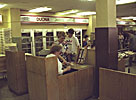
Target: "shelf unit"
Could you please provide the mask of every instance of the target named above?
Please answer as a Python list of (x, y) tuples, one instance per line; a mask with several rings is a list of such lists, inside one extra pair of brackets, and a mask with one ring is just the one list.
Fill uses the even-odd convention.
[[(22, 50), (26, 52), (24, 53), (30, 53), (35, 56), (36, 55), (38, 55), (38, 52), (42, 50), (43, 49), (50, 49), (51, 46), (53, 42), (57, 40), (57, 36), (58, 32), (66, 32), (69, 30), (67, 29), (22, 29)], [(80, 45), (82, 46), (82, 29), (74, 29), (75, 31), (75, 35), (79, 40)]]
[[(12, 34), (11, 34), (11, 29), (10, 28), (2, 28), (2, 29), (0, 29), (0, 54), (5, 54), (5, 50), (8, 50), (9, 49), (9, 46), (11, 46), (11, 43), (12, 43)], [(8, 44), (8, 46), (7, 45)], [(10, 44), (10, 45), (9, 45)]]
[(35, 52), (37, 56), (39, 54), (37, 53), (43, 49), (43, 32), (41, 31), (34, 30), (34, 38), (35, 48)]
[(22, 33), (22, 51), (24, 51), (26, 53), (32, 53), (32, 42), (31, 31), (29, 30), (23, 30)]

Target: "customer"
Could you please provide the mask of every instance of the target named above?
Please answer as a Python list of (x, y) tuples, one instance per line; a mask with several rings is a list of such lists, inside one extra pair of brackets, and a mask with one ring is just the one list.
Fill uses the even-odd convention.
[(66, 32), (59, 32), (58, 35), (58, 40), (57, 40), (51, 45), (53, 46), (54, 45), (58, 45), (62, 46), (62, 51), (60, 55), (59, 54), (59, 59), (65, 64), (71, 64), (66, 61), (67, 59), (66, 55), (67, 56), (65, 53), (66, 53), (66, 45), (64, 41), (66, 36), (65, 33)]
[(69, 66), (64, 69), (61, 68), (63, 68), (62, 64), (59, 60), (58, 58), (61, 52), (62, 48), (60, 45), (55, 45), (53, 46), (52, 46), (50, 50), (50, 54), (46, 56), (46, 58), (55, 57), (56, 56), (57, 57), (58, 65), (58, 74), (63, 74), (65, 72), (70, 71), (71, 67)]
[(58, 44), (62, 46), (66, 45), (65, 44), (64, 41), (66, 36), (65, 33), (66, 32), (59, 32), (57, 36), (59, 38), (52, 44)]
[(123, 49), (124, 37), (121, 32), (119, 32), (118, 37), (118, 41), (119, 49)]
[(85, 34), (83, 42), (82, 47), (86, 48), (91, 45), (90, 44), (88, 37), (90, 36), (86, 35)]
[(77, 37), (73, 36), (74, 34), (74, 28), (73, 30), (72, 28), (68, 30), (68, 34), (67, 32), (68, 38), (67, 36), (65, 42), (66, 42), (68, 49), (67, 47), (68, 60), (70, 63), (73, 59), (74, 61), (77, 60), (73, 58), (75, 57), (76, 58), (78, 51), (80, 47), (80, 45)]
[[(129, 46), (129, 50), (135, 52), (136, 52), (136, 32), (134, 32), (130, 35)], [(129, 59), (129, 66), (133, 66), (132, 65), (133, 57), (135, 62), (136, 60), (136, 55), (134, 56), (130, 56)]]
[(136, 31), (134, 32), (133, 33), (130, 38), (129, 45), (129, 49), (134, 52), (136, 52)]

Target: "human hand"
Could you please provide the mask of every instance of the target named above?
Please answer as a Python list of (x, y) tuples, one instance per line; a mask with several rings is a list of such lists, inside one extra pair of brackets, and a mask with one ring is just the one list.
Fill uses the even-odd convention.
[(67, 68), (68, 71), (72, 69), (71, 68), (69, 65)]
[(70, 65), (70, 63), (66, 61), (63, 61), (63, 64), (66, 65)]

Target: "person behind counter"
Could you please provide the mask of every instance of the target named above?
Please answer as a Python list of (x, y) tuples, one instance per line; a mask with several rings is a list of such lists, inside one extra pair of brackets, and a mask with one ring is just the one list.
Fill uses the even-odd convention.
[(68, 35), (65, 40), (65, 41), (67, 45), (67, 52), (68, 56), (68, 60), (70, 63), (73, 59), (74, 62), (76, 59), (73, 58), (76, 57), (77, 54), (80, 47), (79, 41), (77, 37), (73, 36), (74, 32), (75, 32), (74, 29), (70, 28), (72, 29), (69, 29), (67, 35)]
[(66, 32), (59, 32), (58, 35), (58, 39), (51, 45), (53, 46), (54, 45), (58, 45), (62, 46), (62, 51), (60, 55), (59, 54), (59, 59), (65, 64), (69, 65), (69, 62), (66, 61), (67, 58), (65, 54), (66, 50), (66, 46), (64, 41), (66, 36), (65, 33)]
[(62, 64), (59, 60), (58, 58), (61, 52), (62, 48), (62, 46), (58, 45), (53, 45), (50, 50), (50, 54), (46, 56), (46, 58), (55, 57), (56, 56), (57, 57), (58, 65), (58, 74), (63, 74), (63, 73), (71, 70), (71, 67), (69, 66), (64, 69), (61, 68), (63, 68)]
[(88, 48), (86, 47), (90, 46), (90, 42), (88, 38), (90, 36), (86, 35), (85, 34), (84, 39), (82, 46), (85, 48)]

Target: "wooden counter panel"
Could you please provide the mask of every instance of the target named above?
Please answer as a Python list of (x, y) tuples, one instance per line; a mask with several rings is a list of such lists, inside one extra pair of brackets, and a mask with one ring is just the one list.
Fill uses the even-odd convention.
[(45, 77), (39, 74), (31, 72), (26, 73), (28, 74), (28, 78), (27, 76), (28, 80), (28, 83), (29, 97), (30, 100), (47, 100), (47, 91)]
[(96, 59), (95, 54), (95, 49), (88, 49), (87, 51), (87, 55), (85, 60), (85, 64), (87, 64), (95, 66), (95, 57)]
[[(62, 75), (58, 75), (57, 66), (57, 61), (56, 57), (48, 58), (42, 58), (30, 56), (27, 56), (27, 64), (28, 80), (29, 92), (30, 100), (69, 100), (83, 100), (93, 95), (93, 71), (94, 67), (84, 67), (86, 68), (80, 67), (82, 68), (77, 70), (79, 71), (75, 71), (67, 74)], [(39, 69), (37, 68), (38, 66), (39, 68)]]
[(28, 75), (27, 73), (28, 78), (29, 94), (30, 100), (59, 100), (59, 96), (58, 79), (57, 62), (57, 61), (56, 57), (47, 58), (47, 59), (43, 57), (41, 58), (42, 57), (27, 56), (27, 71)]
[(6, 61), (7, 71), (8, 85), (10, 89), (10, 90), (19, 95), (26, 93), (28, 88), (27, 87), (27, 83), (26, 68), (25, 56), (24, 52), (16, 52), (6, 51)]
[(27, 65), (26, 63), (27, 67), (27, 71), (39, 74), (44, 75), (45, 75), (46, 70), (45, 72), (46, 68), (45, 70), (45, 58), (40, 57), (28, 56), (27, 57), (27, 63), (26, 61)]
[(89, 67), (82, 69), (68, 74), (62, 75), (61, 75), (58, 77), (59, 81), (58, 80), (59, 84), (59, 90), (60, 100), (83, 100), (87, 98), (92, 96), (93, 94), (93, 83), (94, 85), (93, 81), (94, 83), (93, 78), (94, 78), (93, 73), (93, 67)]
[(136, 83), (135, 85), (136, 81), (136, 75), (129, 74), (117, 71), (106, 69), (101, 68), (100, 71), (100, 100), (135, 100), (136, 96), (135, 93), (136, 95)]
[(88, 67), (88, 68), (81, 70), (80, 69), (77, 73), (78, 75), (77, 76), (78, 90), (77, 89), (78, 93), (78, 99), (76, 100), (83, 100), (93, 95), (93, 83), (94, 85), (93, 76), (94, 78), (93, 71), (93, 67)]
[(4, 72), (2, 71), (6, 70), (6, 57), (5, 56), (1, 56), (0, 59), (0, 72)]

